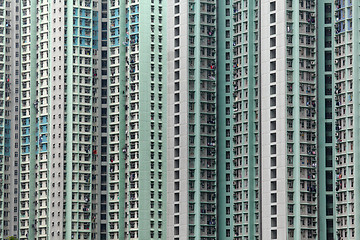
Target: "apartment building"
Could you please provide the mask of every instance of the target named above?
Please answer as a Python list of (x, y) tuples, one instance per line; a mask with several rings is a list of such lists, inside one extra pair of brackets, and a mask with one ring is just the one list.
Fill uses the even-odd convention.
[(315, 1), (267, 1), (262, 3), (260, 28), (261, 32), (260, 48), (261, 52), (261, 85), (260, 89), (261, 123), (261, 213), (261, 235), (269, 236), (273, 239), (317, 239), (317, 166), (316, 101), (316, 7)]
[(336, 213), (335, 204), (336, 200), (335, 183), (335, 171), (336, 163), (335, 159), (336, 149), (336, 141), (335, 137), (336, 131), (336, 124), (335, 119), (336, 113), (334, 112), (336, 104), (335, 95), (338, 92), (335, 90), (334, 67), (335, 32), (333, 27), (336, 20), (334, 12), (334, 1), (319, 1), (317, 15), (317, 39), (318, 45), (317, 52), (317, 96), (318, 112), (317, 119), (318, 123), (317, 134), (319, 136), (318, 147), (318, 202), (318, 229), (319, 239), (337, 239), (336, 232)]
[(233, 129), (234, 135), (233, 140), (234, 144), (233, 153), (233, 181), (234, 221), (234, 239), (258, 239), (260, 235), (260, 193), (260, 157), (261, 151), (260, 141), (261, 109), (260, 88), (262, 87), (261, 68), (262, 56), (260, 52), (261, 34), (260, 35), (261, 7), (259, 1), (234, 1), (234, 5), (233, 12), (234, 16), (233, 61)]
[(108, 126), (108, 142), (109, 188), (108, 206), (109, 215), (108, 225), (109, 239), (166, 239), (166, 125), (166, 61), (167, 57), (166, 34), (166, 1), (159, 0), (145, 1), (110, 1), (109, 6), (108, 39), (109, 49), (108, 53), (109, 57)]
[(357, 49), (358, 3), (350, 0), (147, 0), (38, 0), (0, 0), (0, 239), (15, 236), (19, 239), (233, 239), (357, 239), (357, 150), (358, 102), (357, 86), (358, 70)]
[(333, 29), (334, 43), (334, 65), (334, 73), (332, 78), (334, 101), (334, 119), (335, 123), (332, 128), (333, 132), (333, 141), (335, 144), (335, 165), (336, 169), (332, 176), (335, 180), (335, 184), (336, 220), (336, 237), (339, 239), (355, 239), (359, 237), (358, 229), (359, 223), (357, 219), (359, 212), (357, 209), (359, 199), (357, 186), (358, 178), (357, 169), (360, 167), (356, 160), (358, 157), (358, 141), (359, 137), (357, 129), (359, 125), (358, 119), (359, 110), (358, 106), (359, 96), (357, 92), (358, 87), (359, 71), (357, 66), (359, 65), (358, 54), (358, 40), (359, 36), (358, 29), (358, 11), (359, 3), (355, 1), (335, 1), (333, 5), (334, 13), (333, 22), (335, 23)]
[(18, 67), (20, 58), (19, 45), (20, 40), (19, 33), (15, 30), (14, 26), (18, 26), (20, 21), (19, 16), (19, 3), (10, 4), (10, 2), (0, 1), (1, 28), (0, 26), (1, 37), (0, 58), (1, 62), (0, 67), (1, 71), (0, 76), (1, 79), (0, 84), (0, 103), (1, 107), (0, 111), (1, 119), (0, 130), (1, 148), (0, 163), (1, 175), (0, 182), (1, 210), (0, 239), (10, 235), (16, 235), (19, 227), (18, 221), (19, 215), (19, 200), (18, 196), (19, 192), (19, 132), (19, 109), (20, 105), (19, 98), (19, 72)]
[[(225, 1), (221, 3), (210, 1), (171, 1), (168, 5), (169, 20), (168, 25), (169, 46), (168, 91), (168, 227), (168, 237), (178, 239), (189, 237), (201, 238), (258, 239), (265, 235), (274, 239), (306, 239), (317, 238), (317, 202), (316, 75), (316, 17), (316, 4), (311, 1)], [(216, 223), (219, 234), (211, 225)], [(217, 99), (217, 105), (212, 105), (213, 99)], [(212, 196), (212, 189), (217, 189)]]
[(20, 136), (21, 140), (20, 163), (19, 230), (18, 239), (96, 239), (99, 232), (99, 226), (96, 221), (99, 217), (99, 188), (98, 184), (99, 172), (99, 102), (99, 77), (98, 30), (99, 14), (97, 1), (82, 0), (69, 2), (43, 0), (39, 2), (23, 0), (21, 4), (21, 20), (20, 24), (21, 44), (21, 87)]
[(168, 194), (167, 219), (167, 239), (215, 239), (217, 221), (216, 206), (217, 202), (216, 193), (217, 189), (216, 134), (216, 117), (217, 113), (216, 98), (217, 61), (216, 63), (217, 35), (216, 25), (217, 21), (217, 1), (182, 1), (176, 0), (168, 2), (168, 65), (168, 104), (167, 167), (167, 190)]

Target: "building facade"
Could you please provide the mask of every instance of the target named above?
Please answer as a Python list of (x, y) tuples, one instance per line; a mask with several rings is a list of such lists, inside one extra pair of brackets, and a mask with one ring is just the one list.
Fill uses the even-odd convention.
[(217, 64), (216, 60), (217, 46), (217, 1), (169, 1), (168, 6), (168, 40), (168, 72), (167, 78), (168, 82), (168, 119), (167, 186), (168, 190), (167, 223), (168, 234), (167, 239), (216, 239), (216, 231), (217, 217), (216, 208), (217, 200), (216, 195), (217, 187), (216, 182), (217, 178), (216, 169), (216, 117), (217, 113), (216, 102), (216, 94)]
[(285, 235), (287, 239), (317, 239), (317, 177), (316, 90), (316, 17), (316, 5), (314, 1), (270, 1), (262, 4), (261, 15), (261, 79), (261, 158), (261, 193), (262, 215), (261, 219), (262, 235), (267, 235), (274, 239), (283, 239)]
[(317, 14), (318, 28), (317, 40), (318, 44), (317, 54), (318, 84), (317, 90), (318, 114), (318, 134), (319, 138), (318, 145), (318, 182), (319, 186), (318, 213), (319, 239), (337, 239), (336, 232), (336, 210), (334, 206), (336, 201), (335, 182), (335, 171), (336, 163), (335, 159), (336, 147), (336, 138), (335, 140), (336, 127), (335, 118), (336, 114), (334, 111), (336, 105), (335, 96), (337, 92), (335, 89), (334, 68), (334, 63), (335, 33), (333, 27), (336, 20), (334, 12), (334, 1), (319, 1)]
[(358, 148), (358, 93), (358, 3), (350, 0), (148, 0), (39, 0), (0, 0), (0, 239), (15, 236), (19, 239), (234, 239), (241, 240), (264, 239), (356, 239), (358, 226), (357, 160)]
[(166, 1), (157, 0), (145, 3), (138, 1), (113, 1), (109, 3), (108, 41), (109, 49), (108, 54), (109, 58), (108, 119), (108, 132), (109, 198), (109, 211), (110, 215), (108, 229), (111, 239), (166, 239), (166, 94)]
[(20, 27), (21, 31), (21, 111), (20, 116), (21, 120), (20, 199), (20, 224), (19, 239), (95, 239), (99, 231), (99, 226), (95, 220), (100, 218), (98, 205), (99, 199), (98, 172), (99, 150), (99, 105), (98, 92), (99, 88), (98, 19), (98, 6), (96, 1), (76, 1), (69, 4), (58, 1), (21, 1), (22, 10)]
[(234, 134), (233, 141), (234, 145), (233, 150), (233, 190), (234, 212), (234, 239), (258, 239), (260, 235), (260, 210), (261, 206), (260, 197), (260, 155), (262, 146), (260, 146), (261, 110), (260, 88), (262, 87), (260, 79), (262, 55), (260, 52), (260, 31), (261, 12), (264, 2), (260, 5), (259, 1), (234, 1), (233, 9), (234, 19), (234, 35), (232, 44), (233, 48), (233, 99), (233, 130)]
[(19, 228), (19, 175), (19, 135), (20, 131), (19, 126), (19, 111), (20, 107), (19, 94), (20, 83), (19, 78), (19, 71), (18, 69), (20, 57), (19, 46), (20, 41), (19, 32), (15, 30), (14, 26), (18, 25), (20, 21), (19, 16), (20, 10), (18, 2), (13, 4), (4, 1), (0, 2), (1, 10), (1, 58), (1, 91), (0, 95), (1, 109), (1, 162), (1, 178), (0, 189), (2, 202), (1, 205), (2, 212), (1, 217), (1, 224), (0, 239), (10, 235), (16, 235)]
[(332, 129), (335, 134), (333, 141), (335, 144), (335, 165), (336, 169), (334, 173), (335, 185), (336, 219), (336, 237), (339, 239), (355, 239), (359, 237), (358, 227), (359, 225), (358, 217), (359, 195), (357, 185), (359, 176), (356, 169), (359, 169), (359, 164), (357, 160), (359, 152), (358, 145), (359, 137), (359, 133), (357, 129), (359, 125), (359, 109), (358, 105), (359, 97), (357, 90), (359, 86), (359, 71), (358, 67), (359, 63), (358, 56), (359, 47), (358, 43), (359, 35), (358, 31), (359, 15), (358, 11), (359, 3), (355, 1), (335, 1), (333, 6), (334, 16), (333, 20), (334, 24), (333, 32), (334, 40), (334, 72), (332, 80), (334, 93), (335, 107), (335, 112), (334, 117), (335, 123)]
[(20, 239), (118, 239), (166, 238), (166, 185), (163, 181), (166, 177), (165, 149), (166, 145), (166, 86), (166, 49), (166, 15), (161, 2), (142, 4), (138, 2), (112, 1), (59, 1), (21, 1), (21, 73), (20, 116), (21, 121), (20, 204), (20, 229), (17, 235)]

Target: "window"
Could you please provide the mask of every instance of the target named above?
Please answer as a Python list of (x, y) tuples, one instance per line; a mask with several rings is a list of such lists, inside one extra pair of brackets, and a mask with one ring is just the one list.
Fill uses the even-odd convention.
[[(177, 26), (180, 22), (180, 17), (178, 16), (177, 15), (174, 19), (175, 26), (176, 24)], [(179, 29), (179, 28), (178, 27), (178, 29)]]
[(178, 71), (177, 70), (174, 74), (175, 80), (181, 79), (180, 78), (180, 72)]
[(272, 47), (276, 46), (276, 38), (274, 37), (272, 38), (270, 38), (270, 47)]
[(180, 61), (178, 60), (176, 60), (174, 66), (175, 70), (176, 69), (180, 68)]
[(180, 12), (180, 7), (181, 6), (177, 5), (175, 7), (174, 13), (175, 11), (175, 14), (179, 14)]
[(276, 14), (274, 13), (270, 15), (270, 23), (275, 23), (276, 19)]
[(270, 35), (276, 34), (276, 26), (271, 26), (270, 29)]
[(276, 2), (270, 2), (270, 11), (275, 11), (276, 9)]

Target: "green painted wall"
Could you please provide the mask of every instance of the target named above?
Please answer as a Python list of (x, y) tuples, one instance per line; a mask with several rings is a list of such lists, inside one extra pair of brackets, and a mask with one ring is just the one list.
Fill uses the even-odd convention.
[[(234, 232), (233, 227), (233, 180), (232, 175), (233, 171), (232, 166), (233, 150), (233, 128), (232, 130), (233, 122), (232, 114), (233, 116), (233, 98), (231, 90), (232, 88), (232, 76), (231, 68), (226, 70), (226, 65), (232, 66), (232, 58), (233, 54), (232, 43), (230, 49), (226, 49), (226, 41), (231, 42), (233, 41), (233, 25), (226, 26), (226, 21), (233, 21), (232, 1), (231, 0), (227, 6), (226, 1), (218, 1), (217, 10), (217, 197), (217, 218), (219, 219), (217, 227), (217, 239), (233, 239)], [(226, 118), (230, 119), (230, 125), (226, 126)], [(228, 227), (225, 219), (230, 218), (230, 224)], [(228, 182), (226, 180), (226, 176), (227, 174), (231, 176)], [(230, 197), (230, 203), (226, 202), (226, 197)], [(230, 192), (227, 191), (227, 185), (230, 186)], [(226, 58), (227, 53), (229, 53), (230, 59)], [(227, 140), (230, 144), (230, 147), (226, 145)], [(229, 11), (230, 15), (227, 15), (227, 8)], [(230, 77), (227, 79), (226, 75), (227, 73)], [(227, 152), (230, 156), (226, 158)], [(231, 167), (227, 170), (227, 165)], [(225, 101), (228, 97), (229, 102)], [(227, 130), (230, 134), (227, 136)], [(231, 210), (227, 213), (227, 209)], [(226, 234), (227, 230), (230, 234)], [(227, 109), (229, 110), (227, 115)]]
[[(334, 57), (333, 52), (334, 46), (333, 21), (334, 23), (333, 13), (325, 9), (325, 4), (330, 4), (332, 11), (333, 9), (333, 1), (325, 0), (317, 0), (317, 56), (317, 96), (318, 110), (317, 117), (318, 123), (317, 127), (318, 145), (318, 201), (318, 239), (324, 240), (331, 239), (335, 239), (336, 218), (334, 217), (335, 213), (335, 201), (336, 201), (334, 188), (335, 186), (335, 146), (334, 142), (336, 141), (334, 137), (335, 127), (335, 112), (332, 111), (332, 115), (327, 115), (325, 100), (330, 101), (333, 111), (335, 104), (334, 98), (335, 100), (334, 91), (335, 87), (333, 76), (333, 63)], [(330, 28), (331, 32), (330, 41), (331, 45), (329, 46), (325, 43), (328, 39), (325, 35), (326, 33), (325, 28)], [(325, 52), (331, 52), (331, 62), (329, 63), (325, 58)], [(328, 86), (325, 75), (329, 75), (331, 79), (331, 86)], [(329, 24), (325, 24), (325, 17), (331, 16), (331, 20)], [(326, 148), (331, 148), (332, 156), (327, 156)], [(327, 178), (326, 172), (331, 172), (333, 177), (334, 178), (328, 179)], [(332, 230), (327, 223), (329, 221), (333, 221), (333, 226)], [(326, 69), (326, 64), (331, 64), (331, 69)], [(331, 136), (332, 141), (328, 142), (327, 140), (327, 136)], [(333, 205), (328, 201), (329, 197), (333, 199)], [(329, 190), (329, 181), (332, 185), (330, 192)], [(326, 124), (331, 124), (332, 128), (328, 128)], [(331, 165), (329, 165), (329, 160), (326, 159), (330, 159)]]

